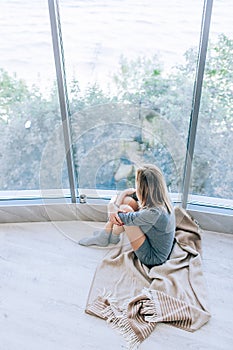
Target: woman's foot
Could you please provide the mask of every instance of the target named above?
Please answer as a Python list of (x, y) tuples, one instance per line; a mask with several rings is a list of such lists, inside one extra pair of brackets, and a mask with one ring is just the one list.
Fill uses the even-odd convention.
[(114, 244), (115, 244), (119, 243), (120, 239), (120, 235), (117, 235), (113, 233), (111, 233), (109, 239), (109, 243)]
[(81, 245), (86, 246), (97, 245), (95, 246), (105, 247), (109, 245), (110, 244), (117, 244), (120, 240), (120, 239), (119, 235), (114, 235), (116, 234), (109, 233), (104, 230), (100, 230), (102, 231), (95, 231), (91, 237), (86, 237), (82, 239), (78, 242)]
[[(115, 234), (111, 232), (109, 235), (109, 244), (115, 244), (119, 243), (120, 239), (120, 235)], [(94, 231), (93, 234), (93, 236), (95, 236), (99, 235), (100, 231)]]
[(105, 231), (106, 230), (101, 230), (95, 235), (90, 237), (86, 237), (82, 239), (78, 242), (80, 245), (87, 246), (95, 245), (103, 247), (105, 247), (109, 244), (109, 240), (110, 234)]

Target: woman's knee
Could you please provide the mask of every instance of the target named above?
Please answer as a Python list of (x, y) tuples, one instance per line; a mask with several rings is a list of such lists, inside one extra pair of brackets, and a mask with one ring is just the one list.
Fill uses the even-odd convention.
[(125, 212), (134, 212), (133, 208), (129, 205), (125, 204), (121, 204), (119, 208), (121, 210)]
[(129, 196), (126, 196), (124, 199), (122, 204), (130, 206), (133, 210), (133, 211), (137, 211), (139, 209), (138, 204), (136, 200)]

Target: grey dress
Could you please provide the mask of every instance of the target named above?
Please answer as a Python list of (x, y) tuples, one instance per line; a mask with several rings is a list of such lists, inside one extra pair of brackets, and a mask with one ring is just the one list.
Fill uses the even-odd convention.
[(118, 213), (119, 217), (126, 226), (138, 226), (146, 236), (146, 240), (144, 242), (135, 253), (141, 262), (149, 267), (163, 264), (168, 258), (171, 252), (173, 246), (175, 233), (175, 219), (174, 210), (170, 215), (165, 208), (158, 207), (156, 208), (144, 208), (136, 212), (122, 213)]

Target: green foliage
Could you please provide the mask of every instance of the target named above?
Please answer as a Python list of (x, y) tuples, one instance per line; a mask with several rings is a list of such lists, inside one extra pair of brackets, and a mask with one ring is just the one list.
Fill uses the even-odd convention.
[[(233, 40), (228, 39), (223, 33), (216, 43), (210, 43), (206, 65), (203, 87), (202, 103), (200, 111), (200, 121), (198, 131), (197, 154), (201, 156), (202, 162), (206, 163), (206, 174), (202, 177), (205, 184), (202, 193), (206, 193), (218, 197), (233, 198), (232, 183), (232, 175), (233, 155), (231, 151), (232, 147), (233, 117), (233, 73), (232, 69), (233, 63)], [(194, 188), (195, 193), (199, 193), (200, 175), (200, 162), (196, 161), (197, 170), (196, 181)]]
[[(60, 115), (57, 101), (52, 94), (49, 100), (45, 99), (34, 87), (30, 93), (28, 89), (20, 80), (16, 83), (16, 78), (12, 79), (5, 73), (2, 77), (2, 86), (7, 86), (8, 93), (1, 94), (8, 97), (4, 100), (5, 111), (7, 111), (7, 117), (2, 122), (0, 132), (2, 143), (0, 151), (0, 167), (1, 171), (0, 184), (1, 190), (36, 189), (40, 189), (39, 178), (40, 164), (43, 151), (47, 141), (53, 132), (55, 127), (60, 124)], [(52, 170), (48, 179), (48, 188), (53, 186)], [(49, 164), (54, 159), (47, 159)], [(15, 84), (14, 88), (10, 85)]]
[(89, 84), (83, 93), (79, 87), (79, 82), (75, 79), (73, 79), (71, 83), (70, 89), (70, 93), (69, 95), (72, 114), (76, 112), (96, 105), (103, 104), (111, 102), (113, 102), (115, 99), (106, 94), (96, 82), (93, 85)]
[(2, 119), (6, 121), (8, 120), (8, 115), (10, 108), (11, 105), (17, 102), (21, 102), (26, 99), (29, 95), (29, 92), (27, 87), (23, 80), (17, 78), (16, 76), (12, 77), (4, 70), (0, 68), (0, 119)]
[(210, 46), (206, 70), (205, 71), (205, 75), (204, 88), (209, 98), (209, 102), (212, 107), (211, 110), (211, 115), (210, 122), (214, 123), (218, 130), (218, 132), (222, 132), (230, 130), (232, 128), (233, 112), (233, 69), (232, 71), (233, 63), (233, 40), (228, 39), (223, 33), (219, 38), (218, 43)]
[(125, 57), (121, 57), (119, 64), (118, 72), (113, 75), (113, 80), (116, 86), (118, 99), (121, 101), (127, 101), (136, 104), (143, 102), (145, 105), (147, 102), (151, 103), (154, 95), (159, 96), (165, 94), (167, 90), (168, 86), (166, 79), (161, 77), (162, 70), (162, 66), (155, 54), (152, 58), (144, 57), (139, 57), (135, 60), (129, 60)]
[[(232, 196), (232, 172), (233, 156), (231, 151), (232, 147), (233, 115), (233, 42), (222, 33), (216, 43), (209, 44), (203, 87), (194, 160), (192, 183), (192, 193), (228, 198)], [(179, 137), (181, 143), (186, 143), (188, 131), (190, 114), (192, 109), (192, 101), (197, 61), (197, 51), (194, 47), (185, 52), (185, 64), (177, 66), (166, 78), (160, 68), (158, 74), (153, 75), (155, 68), (159, 66), (156, 57), (129, 61), (122, 59), (120, 72), (115, 79), (119, 95), (124, 100), (135, 104), (142, 100), (142, 104), (160, 113), (160, 115), (173, 124), (178, 134), (173, 137)], [(151, 124), (152, 129), (154, 121), (153, 113), (149, 113), (146, 118)], [(155, 138), (160, 131), (155, 128)], [(158, 163), (162, 162), (157, 153)], [(165, 166), (165, 173), (169, 170)]]

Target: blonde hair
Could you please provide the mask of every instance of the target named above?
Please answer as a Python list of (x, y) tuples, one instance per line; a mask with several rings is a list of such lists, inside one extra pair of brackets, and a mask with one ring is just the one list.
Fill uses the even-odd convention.
[(169, 213), (173, 212), (172, 211), (172, 205), (170, 200), (166, 183), (163, 175), (161, 171), (157, 166), (151, 164), (147, 164), (137, 170), (136, 175), (137, 192), (140, 199), (142, 207), (153, 207), (162, 206), (166, 208)]

